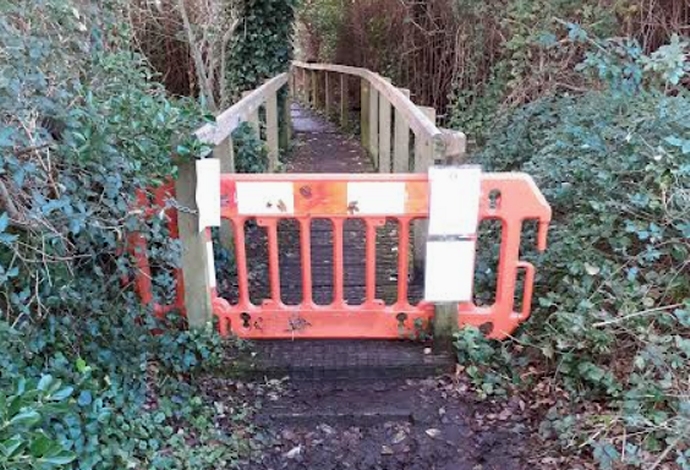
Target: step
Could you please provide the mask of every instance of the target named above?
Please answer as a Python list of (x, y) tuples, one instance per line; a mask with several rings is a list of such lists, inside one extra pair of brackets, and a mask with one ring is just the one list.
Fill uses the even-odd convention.
[(397, 379), (422, 378), (436, 376), (453, 371), (455, 360), (452, 354), (433, 352), (428, 344), (409, 341), (367, 340), (266, 340), (253, 342), (253, 356), (251, 369), (247, 374), (255, 378), (279, 378), (288, 377), (293, 381), (369, 381)]
[(418, 398), (410, 387), (406, 386), (406, 379), (390, 379), (386, 380), (338, 382), (329, 381), (309, 382), (290, 382), (283, 391), (280, 399), (265, 403), (258, 417), (259, 423), (263, 422), (302, 426), (308, 426), (316, 424), (370, 426), (388, 422), (414, 422), (419, 408)]

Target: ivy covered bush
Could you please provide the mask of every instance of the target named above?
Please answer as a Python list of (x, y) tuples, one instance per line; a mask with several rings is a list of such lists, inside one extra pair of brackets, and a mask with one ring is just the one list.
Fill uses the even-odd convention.
[(232, 42), (227, 53), (227, 77), (230, 94), (237, 97), (242, 92), (252, 90), (268, 79), (288, 70), (292, 54), (291, 38), (297, 0), (228, 0), (228, 6), (237, 10), (238, 22)]
[[(140, 55), (133, 50), (127, 21), (118, 15), (127, 9), (119, 2), (84, 2), (68, 0), (19, 0), (0, 4), (0, 469), (228, 468), (236, 465), (238, 456), (247, 451), (247, 432), (239, 415), (219, 409), (199, 388), (198, 374), (220, 363), (223, 344), (209, 332), (185, 332), (183, 319), (168, 318), (164, 325), (143, 308), (131, 290), (131, 260), (126, 254), (127, 234), (139, 229), (153, 248), (154, 283), (159, 300), (175, 294), (169, 270), (178, 265), (178, 249), (169, 239), (163, 214), (145, 222), (132, 200), (137, 189), (153, 187), (175, 172), (174, 161), (201, 150), (184, 138), (204, 120), (204, 112), (192, 101), (170, 98)], [(233, 425), (224, 430), (222, 426), (232, 414)]]
[(541, 427), (542, 436), (548, 443), (555, 438), (569, 454), (590, 454), (601, 468), (649, 468), (664, 463), (673, 468), (690, 469), (690, 223), (690, 94), (682, 84), (688, 71), (689, 41), (676, 37), (650, 55), (643, 54), (635, 41), (595, 39), (574, 25), (568, 25), (568, 40), (590, 45), (578, 70), (587, 86), (587, 92), (545, 96), (522, 107), (503, 112), (492, 121), (486, 146), (472, 158), (491, 171), (523, 171), (532, 175), (554, 209), (547, 253), (540, 257), (537, 296), (533, 315), (514, 345), (495, 345), (503, 354), (476, 345), (469, 349), (482, 352), (481, 359), (467, 353), (473, 334), (465, 331), (457, 339), (462, 361), (486, 373), (492, 393), (496, 388), (496, 371), (532, 388), (535, 378), (523, 379), (527, 366), (540, 368), (550, 386), (566, 391), (552, 405)]

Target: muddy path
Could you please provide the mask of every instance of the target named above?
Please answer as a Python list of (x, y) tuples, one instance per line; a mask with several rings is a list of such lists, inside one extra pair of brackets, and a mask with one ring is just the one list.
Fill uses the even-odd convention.
[(248, 470), (307, 469), (331, 470), (340, 469), (415, 470), (518, 470), (527, 468), (529, 427), (521, 418), (519, 402), (490, 403), (477, 401), (464, 385), (446, 377), (433, 379), (352, 382), (286, 383), (280, 392), (264, 403), (254, 420), (264, 446), (252, 459), (243, 463), (240, 467)]

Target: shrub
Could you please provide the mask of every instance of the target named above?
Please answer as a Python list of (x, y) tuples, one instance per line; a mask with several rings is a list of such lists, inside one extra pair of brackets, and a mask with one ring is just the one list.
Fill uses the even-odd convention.
[(0, 313), (0, 468), (39, 469), (58, 467), (85, 469), (158, 468), (213, 468), (233, 466), (247, 443), (233, 428), (221, 430), (219, 412), (205, 399), (196, 378), (209, 367), (227, 362), (225, 343), (212, 333), (184, 331), (184, 320), (169, 317), (164, 324), (151, 318), (124, 280), (132, 277), (130, 258), (123, 255), (127, 233), (135, 229), (144, 234), (153, 250), (155, 296), (161, 301), (175, 293), (170, 270), (179, 264), (177, 246), (170, 243), (164, 217), (145, 224), (131, 204), (137, 189), (149, 188), (175, 172), (174, 161), (200, 152), (195, 143), (184, 138), (205, 119), (202, 110), (192, 101), (171, 99), (138, 54), (129, 48), (131, 38), (117, 1), (100, 4), (58, 0), (0, 2), (0, 121)]
[[(610, 468), (626, 454), (625, 464), (647, 469), (656, 459), (668, 459), (687, 469), (690, 392), (686, 378), (690, 375), (690, 264), (690, 145), (686, 140), (690, 118), (690, 95), (679, 85), (686, 64), (677, 58), (688, 45), (675, 39), (676, 46), (645, 57), (633, 41), (593, 41), (571, 24), (581, 40), (597, 42), (597, 52), (588, 53), (580, 70), (593, 72), (592, 90), (576, 95), (547, 96), (495, 119), (486, 147), (474, 157), (488, 170), (507, 171), (521, 170), (533, 175), (555, 212), (547, 252), (540, 260), (536, 312), (517, 340), (542, 352), (542, 367), (548, 365), (569, 394), (584, 406), (589, 399), (604, 403), (599, 413), (579, 409), (580, 419), (574, 422), (568, 415), (577, 411), (571, 405), (559, 404), (552, 411), (543, 429), (557, 432), (574, 452), (583, 441), (603, 469)], [(604, 423), (598, 414), (602, 412), (608, 416)]]

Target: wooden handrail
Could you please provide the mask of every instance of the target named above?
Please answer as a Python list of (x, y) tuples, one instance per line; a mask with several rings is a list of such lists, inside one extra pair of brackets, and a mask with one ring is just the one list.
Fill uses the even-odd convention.
[(248, 93), (241, 99), (216, 117), (215, 123), (208, 123), (194, 132), (194, 135), (203, 143), (213, 146), (219, 145), (225, 139), (244, 121), (248, 120), (248, 116), (255, 111), (288, 82), (289, 73), (282, 73), (267, 81), (262, 85)]
[(387, 80), (378, 74), (367, 69), (341, 65), (308, 63), (294, 61), (292, 66), (309, 70), (325, 71), (338, 73), (360, 77), (367, 80), (378, 92), (385, 96), (394, 108), (398, 110), (407, 121), (409, 126), (416, 135), (420, 135), (433, 140), (437, 138), (442, 138), (442, 131), (398, 88), (393, 85)]

